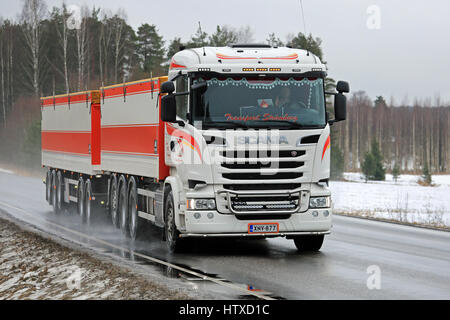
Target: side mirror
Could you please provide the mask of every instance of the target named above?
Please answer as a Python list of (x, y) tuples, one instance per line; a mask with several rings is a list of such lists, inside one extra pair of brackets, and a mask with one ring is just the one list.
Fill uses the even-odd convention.
[(338, 93), (336, 94), (335, 95), (334, 105), (335, 117), (334, 122), (342, 121), (346, 119), (346, 98), (342, 93)]
[(171, 94), (172, 93), (175, 91), (175, 87), (173, 82), (171, 81), (166, 81), (161, 85), (160, 92), (164, 94), (165, 93)]
[(349, 93), (350, 91), (348, 82), (344, 81), (338, 81), (336, 87), (336, 91), (340, 93)]
[[(170, 122), (172, 123), (177, 122), (176, 117), (176, 100), (174, 95), (170, 94), (169, 95), (163, 96), (161, 99), (161, 120), (165, 122)], [(162, 86), (165, 86), (163, 85), (169, 82), (165, 82)]]

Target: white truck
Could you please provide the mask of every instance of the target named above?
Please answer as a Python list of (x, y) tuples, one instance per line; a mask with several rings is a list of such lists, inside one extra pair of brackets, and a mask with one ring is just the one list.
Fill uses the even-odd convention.
[(104, 87), (99, 90), (41, 98), (42, 120), (42, 164), (48, 168), (46, 179), (46, 197), (56, 213), (71, 205), (75, 206), (84, 223), (89, 223), (97, 208), (106, 208), (113, 224), (134, 240), (143, 234), (146, 220), (163, 229), (163, 237), (170, 251), (182, 251), (187, 237), (284, 237), (293, 239), (299, 251), (319, 250), (332, 225), (331, 201), (328, 186), (330, 171), (330, 124), (346, 119), (346, 99), (343, 93), (349, 93), (349, 83), (338, 81), (335, 93), (334, 119), (326, 111), (324, 86), (326, 67), (316, 56), (305, 50), (286, 48), (274, 48), (267, 45), (244, 44), (225, 47), (209, 47), (181, 50), (171, 59), (168, 77), (162, 77)]

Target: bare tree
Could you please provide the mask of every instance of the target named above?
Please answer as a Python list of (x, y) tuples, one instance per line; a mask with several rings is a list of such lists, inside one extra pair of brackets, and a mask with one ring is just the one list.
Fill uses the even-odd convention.
[(84, 73), (87, 56), (87, 27), (88, 7), (84, 6), (81, 10), (80, 22), (79, 26), (76, 31), (77, 47), (78, 69), (78, 90), (82, 90), (84, 82), (84, 77), (85, 79)]
[(115, 16), (112, 19), (113, 25), (112, 25), (114, 36), (114, 81), (117, 82), (118, 80), (119, 65), (120, 65), (123, 59), (124, 37), (124, 29), (126, 14), (124, 10), (119, 9)]
[(253, 31), (249, 25), (241, 27), (240, 27), (237, 32), (237, 42), (242, 43), (250, 43), (254, 42), (254, 35)]
[(23, 0), (24, 2), (21, 16), (22, 28), (23, 32), (30, 55), (29, 60), (29, 64), (31, 68), (31, 74), (25, 67), (35, 95), (39, 97), (40, 83), (40, 67), (42, 31), (41, 26), (41, 22), (47, 14), (47, 10), (45, 2), (42, 0)]
[(68, 22), (71, 15), (67, 8), (66, 4), (63, 1), (60, 15), (61, 13), (61, 26), (57, 25), (56, 29), (59, 37), (60, 43), (63, 53), (63, 65), (65, 85), (65, 90), (68, 94), (70, 90), (69, 84), (68, 65), (68, 41), (69, 31)]

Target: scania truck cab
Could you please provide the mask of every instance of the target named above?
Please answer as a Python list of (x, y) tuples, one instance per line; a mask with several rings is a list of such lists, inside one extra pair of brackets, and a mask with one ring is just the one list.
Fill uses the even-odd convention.
[[(276, 48), (266, 45), (237, 45), (225, 47), (207, 47), (181, 50), (171, 58), (168, 81), (161, 85), (161, 119), (165, 124), (165, 163), (169, 168), (169, 175), (164, 182), (165, 238), (171, 250), (177, 250), (185, 237), (285, 237), (293, 240), (299, 251), (320, 250), (325, 235), (330, 233), (332, 225), (332, 208), (328, 182), (330, 175), (330, 124), (346, 119), (346, 99), (343, 93), (349, 93), (349, 84), (343, 81), (337, 83), (336, 92), (325, 93), (326, 66), (310, 51), (283, 47)], [(334, 94), (334, 117), (326, 111), (326, 94)]]

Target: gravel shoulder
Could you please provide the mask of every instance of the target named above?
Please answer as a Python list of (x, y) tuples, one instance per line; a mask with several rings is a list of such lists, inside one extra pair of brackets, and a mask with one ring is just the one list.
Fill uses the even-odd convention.
[(183, 300), (193, 298), (181, 289), (173, 289), (151, 280), (138, 272), (133, 271), (123, 266), (119, 266), (107, 261), (94, 257), (89, 254), (64, 245), (37, 233), (26, 230), (7, 220), (0, 217), (0, 299), (118, 299), (136, 299)]

